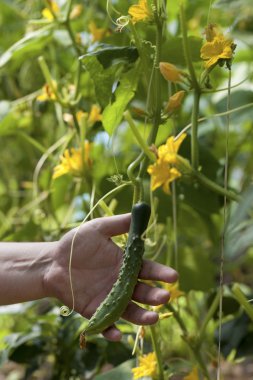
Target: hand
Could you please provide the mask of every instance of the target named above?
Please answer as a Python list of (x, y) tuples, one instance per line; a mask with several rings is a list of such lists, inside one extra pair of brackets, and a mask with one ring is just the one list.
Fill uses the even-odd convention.
[[(122, 250), (112, 241), (111, 237), (125, 233), (129, 230), (131, 214), (124, 214), (111, 217), (107, 217), (95, 219), (86, 223), (81, 226), (75, 238), (74, 243), (71, 271), (75, 302), (75, 310), (83, 316), (87, 318), (91, 317), (99, 305), (105, 298), (110, 291), (117, 278), (122, 260)], [(69, 272), (69, 263), (71, 244), (76, 228), (66, 234), (60, 241), (55, 244), (55, 249), (53, 253), (53, 262), (46, 276), (45, 282), (49, 290), (49, 296), (55, 296), (71, 309), (72, 307), (72, 298), (70, 289)], [(169, 300), (169, 293), (163, 289), (152, 287), (146, 284), (139, 282), (136, 286), (132, 297), (133, 301), (153, 306), (165, 303)], [(139, 279), (169, 282), (169, 283), (177, 281), (177, 273), (172, 269), (163, 265), (148, 260), (144, 260), (142, 268), (139, 275)], [(143, 309), (135, 303), (131, 301), (122, 316), (126, 320), (139, 325), (147, 325), (156, 323), (158, 319), (157, 313)], [(102, 333), (108, 340), (117, 341), (121, 339), (121, 333), (114, 325)]]

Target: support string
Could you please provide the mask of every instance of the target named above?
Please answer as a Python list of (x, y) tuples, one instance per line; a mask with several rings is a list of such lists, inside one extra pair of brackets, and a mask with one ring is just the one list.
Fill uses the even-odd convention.
[[(221, 238), (221, 244), (220, 267), (220, 272), (219, 295), (219, 316), (218, 345), (217, 368), (217, 380), (221, 380), (221, 346), (222, 324), (223, 301), (224, 283), (224, 262), (225, 240), (227, 216), (227, 198), (225, 194), (224, 198), (223, 221), (223, 230)], [(227, 103), (226, 127), (225, 135), (226, 133), (225, 142), (225, 154), (224, 177), (224, 186), (225, 190), (228, 190), (228, 172), (229, 150), (229, 142), (230, 120), (230, 114), (229, 112), (231, 104), (231, 68), (229, 68), (228, 86)]]

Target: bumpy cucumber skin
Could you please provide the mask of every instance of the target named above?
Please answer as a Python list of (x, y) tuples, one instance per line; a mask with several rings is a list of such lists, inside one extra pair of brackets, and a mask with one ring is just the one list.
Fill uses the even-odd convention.
[(134, 289), (137, 282), (142, 263), (142, 259), (144, 252), (144, 241), (141, 236), (146, 229), (149, 221), (150, 213), (150, 207), (146, 203), (142, 202), (133, 206), (132, 211), (132, 216), (128, 239), (121, 268), (117, 279), (110, 292), (91, 318), (84, 332), (85, 335), (90, 335), (102, 332), (103, 331), (119, 319), (126, 308), (130, 300), (131, 300)]

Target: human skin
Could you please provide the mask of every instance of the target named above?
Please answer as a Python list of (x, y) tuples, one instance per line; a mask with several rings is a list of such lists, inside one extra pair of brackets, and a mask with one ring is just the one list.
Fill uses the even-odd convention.
[[(0, 243), (0, 305), (11, 304), (51, 297), (56, 298), (71, 309), (73, 304), (70, 284), (69, 271), (69, 264), (71, 244), (77, 229), (73, 229), (63, 236), (59, 241), (34, 243)], [(131, 214), (122, 214), (117, 216), (98, 218), (85, 223), (79, 228), (74, 241), (71, 268), (72, 281), (75, 301), (75, 311), (79, 313), (86, 318), (90, 318), (96, 309), (110, 291), (117, 278), (122, 260), (122, 249), (113, 242), (112, 237), (128, 232), (131, 218)], [(122, 316), (125, 319), (138, 325), (150, 325), (157, 322), (159, 316), (154, 311), (146, 310), (134, 302), (154, 306), (165, 303), (169, 300), (169, 293), (163, 289), (151, 286), (139, 281), (135, 288), (131, 301)], [(177, 272), (171, 268), (148, 260), (143, 260), (142, 268), (139, 274), (139, 279), (171, 283), (177, 281)], [(121, 332), (113, 325), (102, 333), (108, 340), (117, 341), (121, 339)]]

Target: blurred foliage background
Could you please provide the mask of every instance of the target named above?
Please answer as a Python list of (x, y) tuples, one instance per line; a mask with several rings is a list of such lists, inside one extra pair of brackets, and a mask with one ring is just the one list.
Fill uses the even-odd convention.
[[(42, 11), (48, 6), (46, 1), (0, 0), (0, 237), (2, 241), (49, 241), (57, 239), (66, 231), (79, 224), (93, 205), (119, 182), (127, 180), (127, 167), (139, 154), (140, 150), (127, 124), (121, 120), (113, 119), (114, 109), (110, 108), (105, 121), (99, 117), (91, 118), (95, 106), (100, 108), (98, 114), (115, 101), (116, 90), (126, 77), (136, 92), (129, 108), (142, 135), (146, 137), (149, 126), (138, 109), (144, 110), (147, 96), (141, 74), (136, 71), (136, 50), (133, 45), (132, 34), (126, 26), (120, 33), (107, 14), (105, 1), (58, 1), (57, 21), (43, 17)], [(238, 204), (229, 204), (224, 273), (225, 284), (222, 344), (223, 359), (232, 363), (253, 355), (252, 339), (253, 329), (252, 321), (231, 289), (237, 282), (248, 299), (252, 299), (252, 269), (253, 259), (252, 208), (253, 136), (252, 29), (253, 13), (251, 0), (213, 0), (211, 11), (206, 0), (187, 0), (185, 5), (192, 59), (198, 72), (204, 67), (199, 54), (209, 11), (210, 22), (220, 25), (225, 33), (229, 33), (237, 45), (232, 69), (231, 107), (229, 145), (229, 187), (242, 194), (242, 201)], [(122, 343), (110, 343), (99, 337), (93, 338), (85, 352), (79, 350), (77, 342), (79, 329), (83, 321), (77, 314), (65, 319), (59, 316), (57, 302), (52, 299), (0, 309), (1, 362), (5, 379), (119, 379), (132, 379), (130, 369), (135, 363), (131, 353), (137, 327), (121, 322), (120, 327), (125, 334)], [(217, 293), (219, 282), (221, 236), (223, 219), (223, 198), (200, 185), (189, 181), (177, 181), (176, 186), (177, 234), (174, 227), (172, 198), (159, 189), (154, 194), (157, 216), (156, 226), (149, 232), (146, 257), (177, 267), (180, 274), (180, 290), (185, 293), (174, 307), (180, 307), (180, 315), (192, 340), (198, 333)], [(201, 97), (199, 137), (201, 169), (209, 178), (222, 185), (224, 174), (226, 127), (226, 116), (216, 115), (226, 111), (228, 74), (225, 68), (216, 67), (211, 74), (211, 91)], [(194, 360), (176, 320), (170, 318), (160, 322), (161, 342), (164, 361), (170, 370), (170, 378), (181, 379), (194, 366)], [(83, 179), (68, 174), (54, 179), (53, 171), (65, 149), (79, 145), (75, 116), (80, 112), (90, 116), (84, 137), (91, 143), (91, 162)], [(166, 37), (163, 42), (162, 61), (171, 62), (181, 69), (186, 69), (183, 52), (177, 2), (168, 1)], [(161, 125), (156, 142), (157, 146), (190, 123), (192, 107), (192, 93), (188, 92), (181, 109)], [(215, 309), (205, 329), (202, 348), (211, 373), (216, 368), (218, 313)], [(132, 189), (127, 187), (103, 206), (95, 209), (92, 218), (112, 213), (130, 212), (132, 201)], [(44, 86), (46, 81), (38, 59), (43, 56), (63, 101), (54, 100)], [(154, 54), (154, 32), (152, 24), (136, 28), (145, 42), (145, 51), (151, 62)], [(126, 15), (130, 5), (136, 2), (112, 1), (120, 15)], [(179, 151), (183, 157), (190, 158), (190, 138), (189, 135)], [(168, 96), (168, 84), (164, 81), (162, 88), (162, 98), (165, 103)], [(144, 342), (146, 353), (151, 350), (148, 330)], [(148, 198), (149, 180), (148, 174), (144, 179)], [(114, 20), (119, 16), (111, 7), (111, 16)], [(66, 21), (68, 10), (75, 13)], [(112, 47), (123, 48), (116, 51)]]

